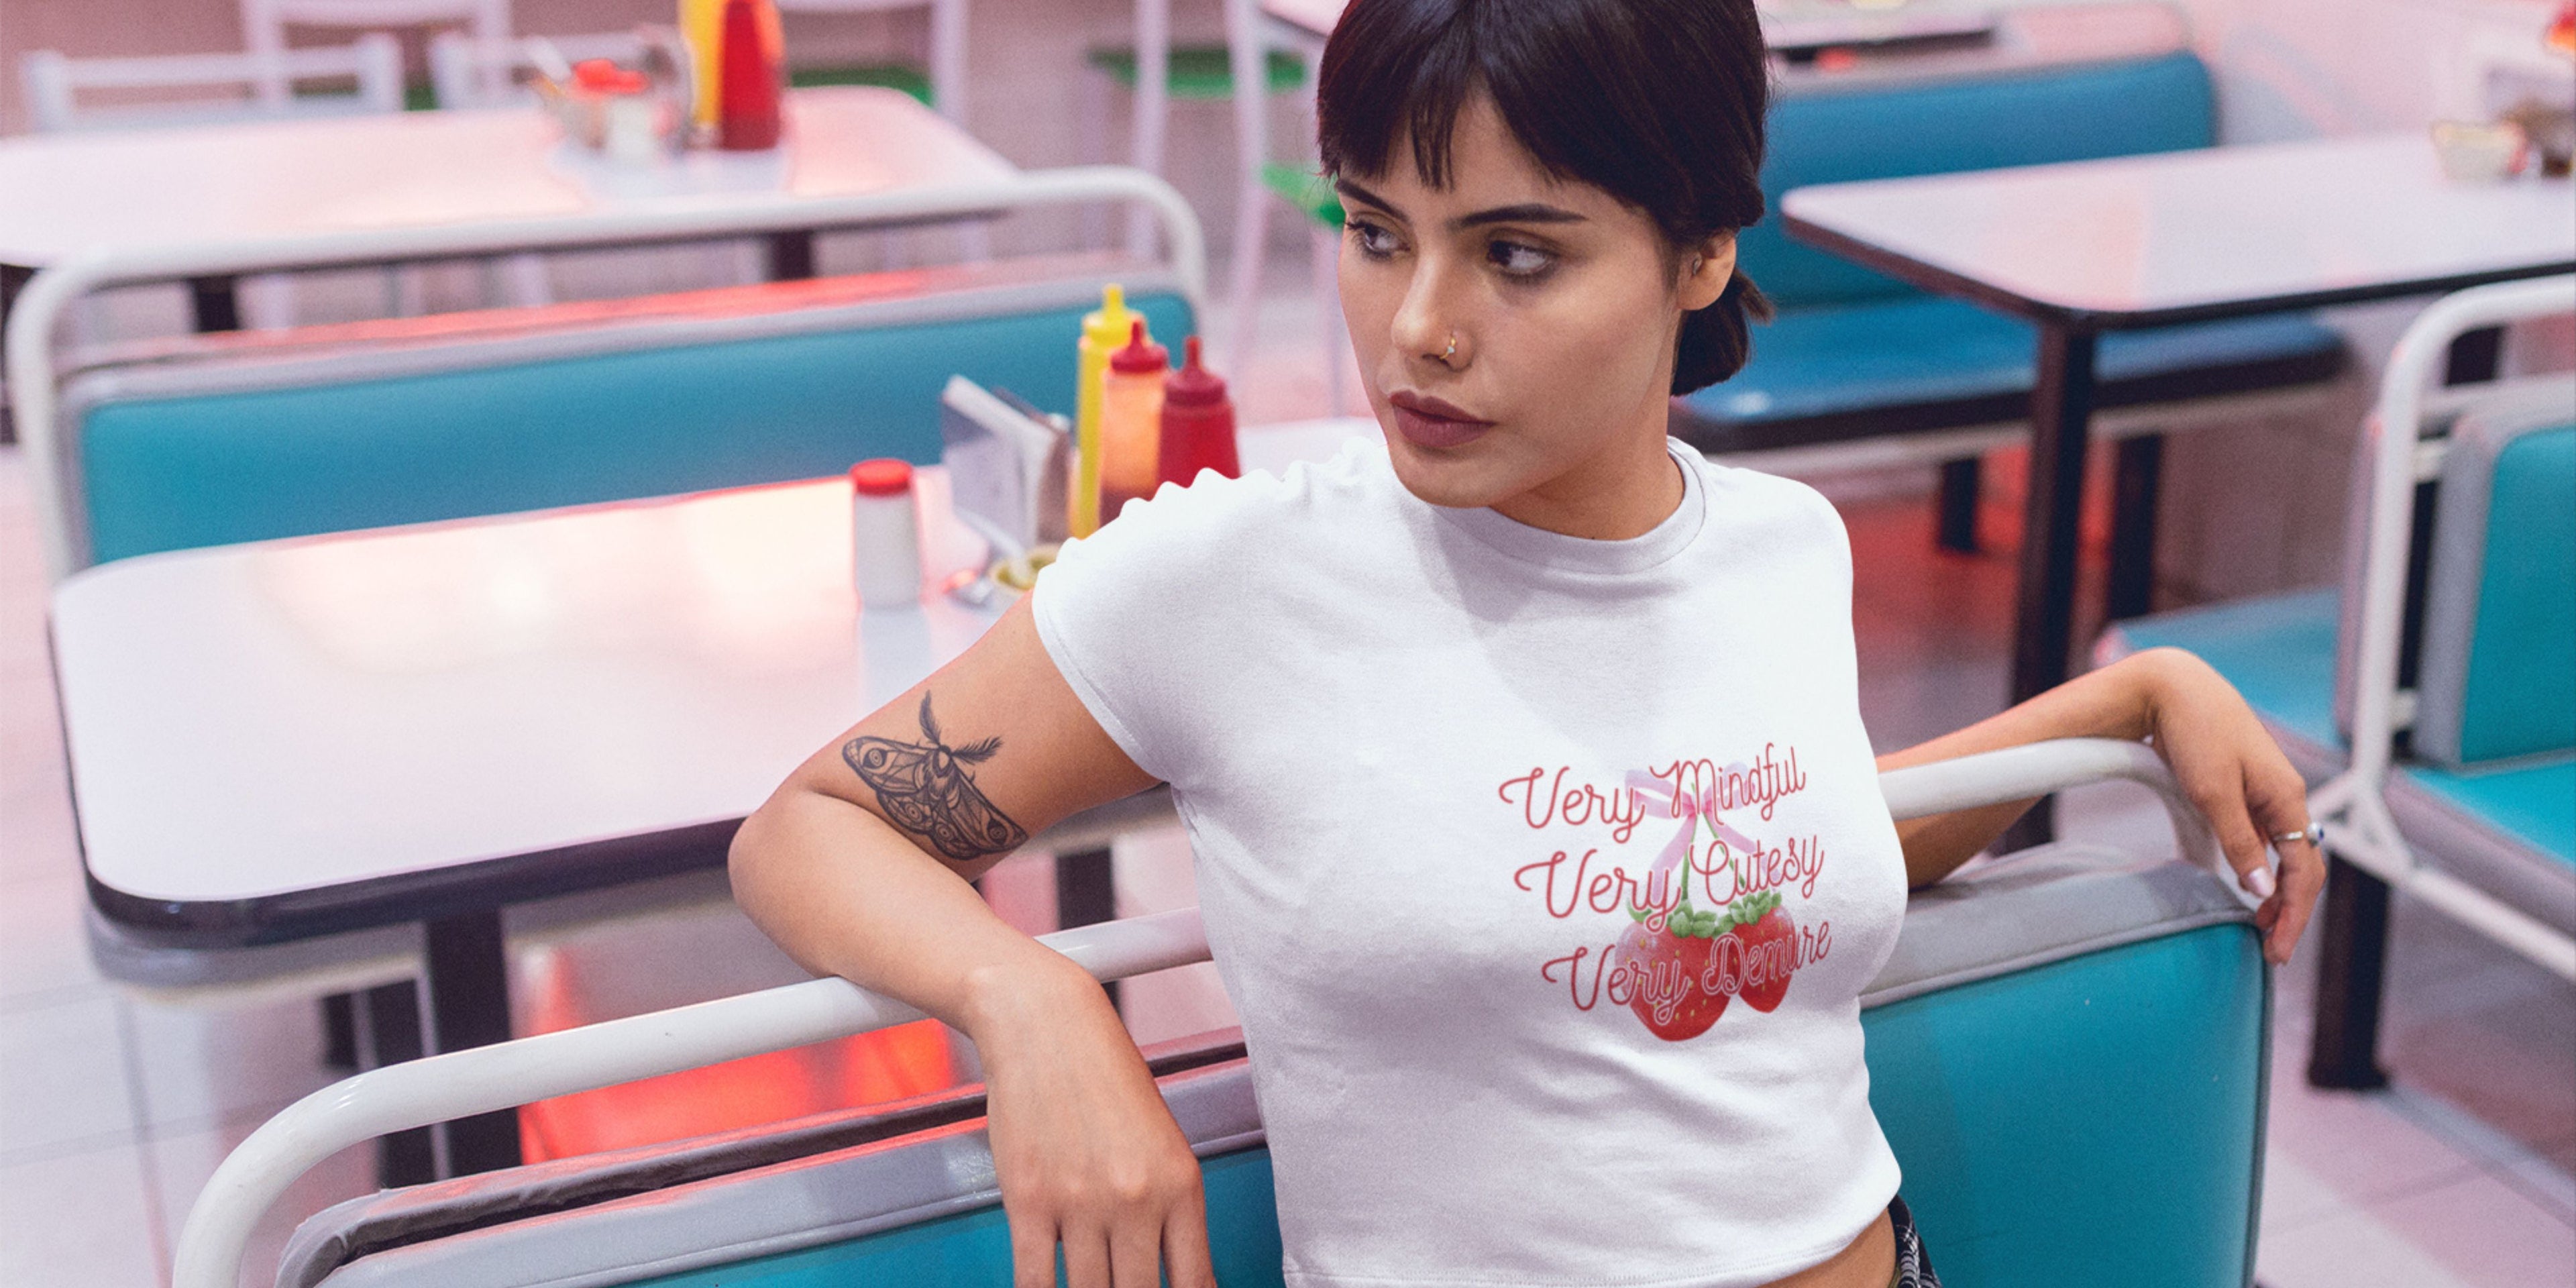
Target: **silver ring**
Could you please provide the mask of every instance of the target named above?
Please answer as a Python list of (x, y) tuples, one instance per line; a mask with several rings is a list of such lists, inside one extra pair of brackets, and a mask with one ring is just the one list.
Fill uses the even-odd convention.
[(2313, 821), (2304, 828), (2272, 835), (2269, 840), (2275, 846), (2292, 842), (2304, 841), (2315, 846), (2322, 847), (2325, 830), (2321, 825)]

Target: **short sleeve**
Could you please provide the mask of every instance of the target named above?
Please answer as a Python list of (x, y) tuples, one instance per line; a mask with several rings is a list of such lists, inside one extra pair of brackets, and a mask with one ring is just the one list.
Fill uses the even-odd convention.
[(1047, 653), (1077, 697), (1130, 759), (1154, 777), (1185, 788), (1193, 766), (1208, 764), (1207, 737), (1227, 708), (1226, 680), (1242, 675), (1264, 634), (1247, 620), (1259, 611), (1245, 600), (1249, 559), (1278, 483), (1264, 474), (1233, 480), (1206, 473), (1188, 488), (1168, 484), (1150, 499), (1130, 502), (1116, 519), (1085, 538), (1068, 542), (1031, 591), (1034, 624)]

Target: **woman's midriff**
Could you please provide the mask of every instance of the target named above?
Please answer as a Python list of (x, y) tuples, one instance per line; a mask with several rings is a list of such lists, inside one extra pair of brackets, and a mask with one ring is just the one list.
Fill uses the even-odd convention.
[(1895, 1275), (1895, 1242), (1891, 1217), (1884, 1211), (1845, 1248), (1825, 1262), (1769, 1284), (1765, 1288), (1888, 1288)]

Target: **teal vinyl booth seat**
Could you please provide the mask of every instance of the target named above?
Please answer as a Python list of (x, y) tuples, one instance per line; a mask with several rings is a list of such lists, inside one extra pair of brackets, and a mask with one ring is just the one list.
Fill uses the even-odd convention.
[(1169, 271), (1129, 262), (1019, 261), (762, 285), (617, 302), (562, 305), (188, 340), (94, 364), (65, 380), (56, 423), (77, 504), (66, 507), (77, 565), (161, 551), (833, 475), (870, 456), (937, 461), (939, 391), (952, 374), (1016, 392), (1048, 410), (1072, 410), (1079, 316), (1098, 305), (1102, 283), (1121, 280), (1156, 335), (1172, 339), (1194, 331), (1197, 319)]
[[(1774, 322), (1754, 328), (1751, 360), (1737, 377), (1674, 401), (1672, 432), (1707, 452), (1742, 453), (2022, 422), (2034, 382), (2035, 330), (2027, 323), (1960, 301), (1938, 297), (1789, 238), (1775, 218), (1740, 233), (1739, 261), (1780, 309)], [(1780, 96), (1772, 110), (1762, 184), (1772, 197), (1804, 185), (2049, 163), (2210, 147), (2218, 140), (2210, 73), (2190, 51), (1908, 82), (1821, 86)], [(2107, 334), (2101, 342), (2097, 407), (2112, 411), (2317, 384), (2333, 379), (2346, 365), (2338, 335), (2302, 315)]]
[[(1915, 894), (1895, 955), (1863, 1000), (1874, 1106), (1904, 1168), (1904, 1188), (1947, 1282), (1984, 1288), (2242, 1288), (2252, 1274), (2264, 1136), (2270, 982), (2244, 908), (2220, 882), (2197, 868), (2066, 843), (2032, 851)], [(890, 1108), (856, 1111), (660, 1147), (565, 1160), (352, 1200), (312, 1217), (295, 1235), (280, 1267), (279, 1288), (600, 1288), (779, 1288), (1001, 1284), (1009, 1279), (1009, 1246), (981, 1118), (980, 1087)], [(1268, 1157), (1240, 1038), (1230, 1031), (1149, 1051), (1168, 1103), (1202, 1158), (1218, 1277), (1231, 1288), (1283, 1282)]]

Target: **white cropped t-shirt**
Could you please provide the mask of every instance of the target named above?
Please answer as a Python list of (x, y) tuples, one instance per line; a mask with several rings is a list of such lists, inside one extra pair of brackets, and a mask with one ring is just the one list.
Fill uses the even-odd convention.
[(1051, 657), (1086, 707), (1136, 764), (1170, 784), (1193, 845), (1202, 911), (1218, 968), (1241, 1017), (1273, 1164), (1287, 1282), (1307, 1288), (1409, 1285), (1751, 1288), (1820, 1263), (1854, 1239), (1896, 1193), (1899, 1170), (1869, 1106), (1857, 996), (1891, 953), (1907, 894), (1902, 858), (1857, 706), (1848, 542), (1834, 510), (1806, 486), (1677, 452), (1686, 494), (1675, 514), (1636, 540), (1590, 541), (1525, 526), (1490, 510), (1430, 506), (1402, 487), (1381, 444), (1366, 443), (1322, 465), (1167, 488), (1064, 551), (1034, 589), (1034, 622)]

